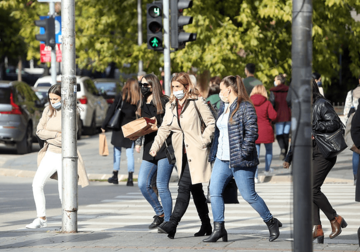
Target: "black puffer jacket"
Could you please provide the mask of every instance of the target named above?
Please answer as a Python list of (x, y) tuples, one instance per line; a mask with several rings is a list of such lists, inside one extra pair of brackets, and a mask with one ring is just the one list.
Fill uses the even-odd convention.
[(316, 135), (316, 133), (330, 133), (334, 132), (340, 128), (341, 124), (341, 123), (338, 116), (333, 107), (329, 101), (323, 98), (319, 98), (314, 102), (313, 106), (312, 127), (312, 131), (313, 135)]

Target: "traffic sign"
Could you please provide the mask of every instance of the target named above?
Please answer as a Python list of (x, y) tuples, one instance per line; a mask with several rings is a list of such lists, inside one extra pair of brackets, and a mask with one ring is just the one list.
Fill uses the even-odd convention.
[[(60, 44), (62, 43), (62, 39), (61, 22), (61, 16), (56, 16), (55, 19), (55, 38), (56, 44)], [(40, 28), (40, 34), (45, 34), (45, 29), (41, 27)], [(40, 16), (40, 20), (43, 20), (49, 18), (49, 16)], [(44, 43), (42, 40), (41, 43)]]
[[(46, 46), (43, 42), (41, 45), (40, 43), (40, 59), (42, 63), (47, 62), (51, 62), (51, 48), (50, 46)], [(57, 62), (61, 62), (62, 61), (62, 57), (61, 44), (56, 44), (55, 48), (56, 50), (56, 60)]]

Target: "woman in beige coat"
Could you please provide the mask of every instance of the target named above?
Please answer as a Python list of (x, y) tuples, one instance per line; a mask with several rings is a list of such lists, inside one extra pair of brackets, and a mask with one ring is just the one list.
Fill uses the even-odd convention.
[[(150, 150), (150, 155), (155, 156), (164, 142), (172, 131), (172, 143), (175, 151), (176, 163), (180, 177), (179, 183), (178, 194), (173, 212), (169, 221), (159, 227), (159, 231), (167, 233), (169, 238), (173, 239), (176, 232), (176, 228), (187, 208), (190, 200), (190, 192), (197, 195), (197, 199), (201, 193), (202, 200), (197, 206), (202, 223), (202, 229), (207, 232), (212, 230), (208, 214), (208, 208), (201, 183), (208, 182), (211, 175), (211, 167), (208, 161), (209, 149), (208, 150), (215, 128), (215, 120), (208, 106), (202, 98), (198, 97), (199, 93), (190, 80), (188, 74), (184, 73), (178, 73), (172, 78), (171, 89), (172, 94), (169, 101), (166, 105), (165, 114), (161, 127), (159, 128), (153, 144)], [(202, 131), (202, 121), (204, 126)]]
[[(51, 87), (48, 92), (48, 97), (49, 105), (44, 109), (42, 117), (38, 125), (36, 134), (40, 139), (45, 141), (43, 148), (39, 151), (38, 158), (38, 168), (32, 184), (34, 197), (37, 213), (37, 217), (33, 222), (25, 227), (30, 229), (46, 227), (47, 225), (45, 202), (45, 197), (43, 188), (48, 178), (58, 178), (58, 188), (60, 201), (62, 198), (62, 160), (61, 151), (62, 153), (61, 144), (61, 87), (59, 83)], [(90, 184), (80, 155), (78, 152), (78, 166), (79, 184), (84, 187)]]

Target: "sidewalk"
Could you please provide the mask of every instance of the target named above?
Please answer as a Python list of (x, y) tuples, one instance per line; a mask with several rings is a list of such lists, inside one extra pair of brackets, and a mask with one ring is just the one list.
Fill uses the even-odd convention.
[[(78, 148), (83, 158), (88, 175), (91, 180), (102, 180), (106, 181), (112, 174), (113, 160), (113, 146), (110, 144), (111, 132), (106, 133), (108, 142), (110, 155), (104, 158), (98, 154), (98, 135), (90, 136), (86, 136), (78, 142)], [(38, 144), (33, 144), (34, 152), (26, 155), (3, 155), (0, 158), (0, 176), (33, 177), (37, 168), (37, 160)], [(263, 145), (261, 146), (259, 172), (259, 178), (261, 182), (269, 182), (274, 183), (291, 182), (291, 170), (283, 169), (282, 166), (283, 161), (279, 160), (280, 149), (276, 141), (273, 145), (273, 159), (271, 167), (275, 170), (273, 176), (264, 177), (264, 159), (265, 149)], [(338, 156), (337, 163), (328, 176), (325, 183), (353, 183), (352, 164), (352, 151), (346, 150)], [(127, 180), (127, 164), (125, 151), (122, 151), (121, 162), (119, 174), (119, 180)], [(142, 150), (141, 153), (134, 152), (135, 168), (134, 178), (136, 179), (139, 171), (142, 159)], [(170, 182), (176, 182), (178, 178), (176, 170), (174, 168)]]
[[(283, 235), (277, 240), (271, 243), (263, 236), (261, 237), (254, 235), (229, 234), (229, 242), (222, 242), (221, 239), (215, 243), (205, 243), (201, 241), (206, 237), (195, 237), (190, 233), (177, 233), (173, 240), (167, 238), (165, 234), (159, 234), (153, 231), (145, 232), (82, 232), (75, 234), (64, 234), (54, 231), (43, 232), (39, 231), (16, 231), (14, 232), (0, 232), (0, 249), (3, 251), (20, 251), (24, 252), (37, 251), (74, 251), (78, 252), (99, 251), (147, 251), (177, 252), (198, 251), (208, 252), (213, 251), (292, 251), (293, 244), (290, 238)], [(332, 251), (360, 251), (358, 244), (351, 244), (352, 241), (344, 242), (338, 244), (335, 238), (331, 243), (319, 244), (314, 244), (314, 251)]]

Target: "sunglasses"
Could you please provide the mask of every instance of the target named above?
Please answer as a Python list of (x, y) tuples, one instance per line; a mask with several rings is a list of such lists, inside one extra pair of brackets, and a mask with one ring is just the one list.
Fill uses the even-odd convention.
[(139, 86), (142, 87), (151, 87), (151, 84), (147, 83), (139, 83)]

